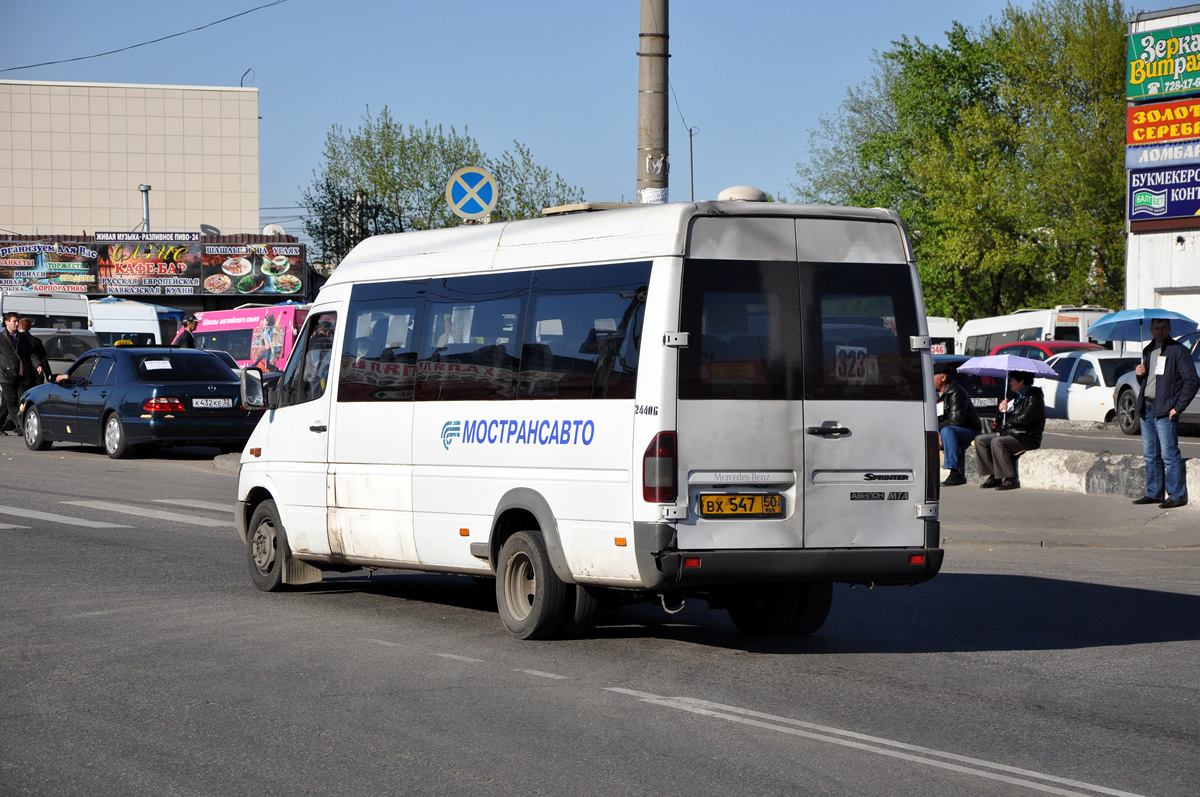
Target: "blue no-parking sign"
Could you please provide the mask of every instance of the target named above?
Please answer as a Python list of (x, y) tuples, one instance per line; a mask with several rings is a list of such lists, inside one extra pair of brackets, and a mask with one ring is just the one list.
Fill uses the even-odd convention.
[(496, 204), (498, 192), (494, 178), (481, 167), (469, 166), (460, 169), (451, 176), (446, 188), (446, 199), (454, 213), (464, 219), (473, 220), (482, 218), (490, 213)]

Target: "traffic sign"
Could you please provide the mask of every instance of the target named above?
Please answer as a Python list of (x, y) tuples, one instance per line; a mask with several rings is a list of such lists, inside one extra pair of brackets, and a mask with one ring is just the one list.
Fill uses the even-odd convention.
[(467, 220), (475, 220), (487, 216), (496, 205), (498, 192), (494, 178), (481, 167), (469, 166), (460, 169), (451, 176), (446, 188), (446, 199), (453, 212), (460, 217)]

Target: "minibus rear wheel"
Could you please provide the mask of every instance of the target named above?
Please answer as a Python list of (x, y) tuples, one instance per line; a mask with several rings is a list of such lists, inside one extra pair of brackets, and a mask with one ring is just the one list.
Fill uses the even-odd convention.
[(253, 583), (260, 590), (266, 592), (278, 591), (284, 588), (283, 573), (289, 553), (285, 536), (275, 503), (270, 499), (259, 504), (255, 509), (251, 517), (247, 542), (248, 565)]
[(511, 634), (520, 639), (540, 639), (551, 638), (559, 633), (566, 619), (566, 586), (554, 572), (540, 535), (536, 532), (522, 531), (514, 534), (506, 540), (500, 551), (496, 584), (496, 595), (500, 617)]
[(790, 583), (776, 583), (772, 584), (748, 585), (740, 589), (727, 606), (730, 619), (739, 630), (748, 634), (781, 634), (789, 631), (798, 619), (803, 585)]
[(831, 609), (833, 586), (831, 581), (820, 581), (801, 584), (801, 597), (796, 618), (790, 630), (793, 633), (803, 635), (812, 634), (821, 628), (825, 622)]

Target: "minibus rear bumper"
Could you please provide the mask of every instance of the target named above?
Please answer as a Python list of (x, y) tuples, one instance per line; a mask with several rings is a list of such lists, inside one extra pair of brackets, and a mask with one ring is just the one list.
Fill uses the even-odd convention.
[(643, 533), (638, 534), (638, 561), (641, 580), (646, 589), (666, 589), (720, 584), (825, 581), (882, 585), (913, 585), (929, 580), (939, 572), (944, 558), (944, 550), (936, 546), (939, 541), (938, 521), (926, 520), (926, 546), (894, 548), (848, 548), (703, 550), (689, 551), (667, 548), (654, 549), (653, 539), (662, 539), (662, 525), (645, 523), (647, 547), (641, 546)]

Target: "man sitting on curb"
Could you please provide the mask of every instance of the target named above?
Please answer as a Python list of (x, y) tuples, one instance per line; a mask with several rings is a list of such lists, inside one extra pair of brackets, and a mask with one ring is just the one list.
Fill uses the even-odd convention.
[(1161, 509), (1173, 509), (1187, 504), (1186, 472), (1178, 444), (1178, 425), (1180, 413), (1185, 410), (1196, 394), (1200, 384), (1191, 355), (1186, 348), (1170, 336), (1170, 321), (1166, 319), (1152, 319), (1150, 329), (1153, 339), (1143, 350), (1142, 362), (1137, 365), (1135, 372), (1142, 389), (1138, 404), (1146, 472), (1146, 495), (1133, 501), (1134, 504), (1158, 504)]
[(1032, 385), (1033, 377), (1029, 372), (1013, 371), (1009, 374), (1009, 395), (998, 405), (997, 433), (979, 435), (975, 441), (980, 472), (988, 478), (979, 486), (1001, 490), (1018, 489), (1020, 485), (1016, 472), (1015, 455), (1020, 452), (1040, 448), (1046, 417), (1043, 390)]
[(935, 367), (934, 386), (939, 396), (938, 405), (940, 444), (944, 452), (944, 467), (950, 470), (948, 477), (942, 482), (942, 486), (956, 486), (966, 484), (961, 463), (966, 446), (979, 434), (981, 427), (980, 419), (966, 391), (947, 376), (954, 367), (947, 363), (938, 363)]

